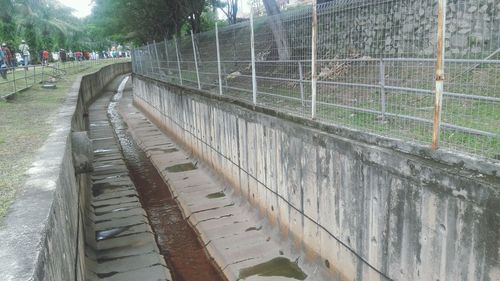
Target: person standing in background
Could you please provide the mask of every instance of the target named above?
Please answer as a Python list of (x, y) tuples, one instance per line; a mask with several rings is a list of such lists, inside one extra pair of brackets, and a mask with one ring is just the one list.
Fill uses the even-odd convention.
[(49, 53), (45, 48), (42, 52), (42, 65), (47, 66), (48, 66)]
[(4, 43), (3, 42), (1, 50), (4, 52), (5, 59), (4, 57), (5, 64), (10, 68), (11, 67), (13, 67), (12, 58), (12, 54), (10, 50), (11, 49), (7, 47), (6, 43)]
[(29, 51), (29, 47), (26, 43), (25, 40), (22, 40), (20, 46), (19, 44), (19, 49), (23, 58), (23, 63), (25, 67), (26, 71), (28, 69), (29, 61), (30, 54)]
[(59, 57), (60, 59), (63, 63), (66, 62), (67, 58), (66, 53), (64, 49), (61, 49), (59, 53)]
[(7, 79), (6, 73), (7, 71), (7, 66), (5, 62), (5, 55), (2, 49), (0, 47), (0, 75), (3, 79)]

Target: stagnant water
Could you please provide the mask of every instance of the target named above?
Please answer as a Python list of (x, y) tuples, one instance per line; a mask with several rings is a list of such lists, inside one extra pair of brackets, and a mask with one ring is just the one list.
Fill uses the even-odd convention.
[(127, 126), (119, 114), (117, 106), (122, 94), (118, 93), (113, 98), (108, 107), (108, 115), (118, 138), (130, 176), (136, 187), (142, 204), (147, 213), (161, 252), (164, 257), (171, 272), (174, 281), (221, 281), (226, 280), (219, 270), (211, 261), (207, 255), (194, 230), (183, 217), (178, 205), (162, 178), (145, 154), (134, 141), (132, 137), (127, 131)]

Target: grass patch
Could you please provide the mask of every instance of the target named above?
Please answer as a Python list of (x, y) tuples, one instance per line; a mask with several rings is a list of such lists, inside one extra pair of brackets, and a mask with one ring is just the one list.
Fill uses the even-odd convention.
[(64, 101), (69, 90), (79, 75), (91, 73), (96, 71), (106, 65), (112, 64), (117, 61), (106, 61), (99, 65), (94, 64), (84, 68), (81, 68), (81, 72), (72, 71), (58, 81), (56, 89), (43, 89), (40, 84), (36, 83), (29, 89), (22, 93), (18, 93), (16, 97), (8, 102), (0, 101), (0, 160), (0, 204), (0, 222), (5, 215), (18, 190), (26, 179), (24, 173), (29, 167), (36, 152), (41, 146), (47, 138), (52, 129), (52, 121), (56, 116), (59, 107)]

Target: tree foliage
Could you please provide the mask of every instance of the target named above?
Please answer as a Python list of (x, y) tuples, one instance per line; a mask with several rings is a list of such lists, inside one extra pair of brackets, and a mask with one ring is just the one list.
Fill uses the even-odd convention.
[(95, 49), (97, 44), (95, 40), (91, 40), (88, 34), (83, 21), (72, 15), (73, 10), (54, 1), (48, 0), (0, 0), (0, 39), (1, 43), (6, 43), (15, 51), (21, 40), (25, 39), (32, 51), (32, 59), (37, 59), (35, 53), (42, 49), (46, 49), (53, 51), (63, 48), (68, 49)]
[(109, 37), (117, 41), (129, 41), (139, 44), (143, 44), (149, 41), (155, 40), (159, 41), (182, 33), (191, 30), (196, 33), (212, 28), (216, 20), (216, 16), (214, 12), (210, 10), (210, 5), (208, 1), (204, 0), (98, 0), (94, 0), (95, 4), (92, 15), (89, 21), (98, 33), (104, 37)]

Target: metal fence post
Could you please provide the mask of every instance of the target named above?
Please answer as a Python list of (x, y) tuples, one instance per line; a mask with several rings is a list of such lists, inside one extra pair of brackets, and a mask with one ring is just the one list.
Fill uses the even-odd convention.
[(165, 51), (167, 63), (167, 67), (169, 71), (170, 69), (170, 64), (168, 52), (168, 42), (166, 37), (165, 39)]
[(434, 150), (438, 149), (439, 145), (440, 125), (441, 121), (442, 99), (444, 88), (444, 64), (445, 46), (444, 42), (445, 32), (446, 10), (446, 0), (438, 0), (438, 6), (437, 49), (437, 56), (435, 70), (435, 89), (434, 112), (433, 121), (432, 144), (432, 149)]
[(301, 62), (299, 60), (298, 64), (299, 68), (299, 75), (300, 81), (299, 79), (300, 89), (301, 99), (302, 109), (304, 110), (305, 105), (304, 96), (304, 88), (303, 79), (304, 81), (302, 66)]
[(197, 58), (196, 45), (194, 41), (194, 35), (192, 30), (189, 31), (191, 31), (191, 35), (192, 43), (193, 53), (195, 65), (196, 72), (197, 78), (198, 89), (202, 90), (201, 89), (201, 85), (200, 82), (198, 66)]
[(138, 60), (140, 68), (140, 74), (143, 75), (144, 75), (144, 71), (142, 62), (143, 60), (143, 53), (142, 46), (138, 51)]
[(253, 7), (250, 12), (250, 17), (251, 37), (251, 56), (252, 76), (252, 86), (253, 100), (253, 104), (256, 105), (257, 103), (257, 85), (256, 76), (255, 61), (255, 57), (254, 36), (253, 15)]
[(158, 76), (160, 76), (161, 67), (159, 58), (157, 49), (157, 45), (155, 41), (153, 41), (155, 52), (158, 68)]
[(219, 89), (219, 94), (221, 95), (223, 94), (222, 89), (221, 70), (221, 65), (220, 54), (219, 43), (218, 30), (218, 26), (216, 21), (215, 25), (216, 41), (217, 59), (218, 71)]
[(27, 78), (27, 71), (29, 71), (29, 66), (27, 70), (26, 68), (24, 72), (25, 85), (26, 89), (28, 87)]
[(15, 76), (16, 70), (17, 67), (14, 67), (13, 70), (13, 80), (14, 94), (16, 91), (16, 80)]
[(312, 13), (312, 37), (311, 42), (312, 53), (311, 62), (311, 95), (312, 93), (311, 101), (311, 118), (314, 119), (316, 118), (316, 113), (317, 79), (316, 61), (317, 59), (317, 1), (313, 0)]
[(180, 63), (180, 59), (178, 58), (180, 58), (177, 44), (177, 40), (175, 36), (174, 39), (174, 40), (176, 51), (177, 60), (178, 72), (180, 83), (180, 85), (183, 85), (182, 75)]
[(135, 73), (136, 73), (135, 56), (135, 50), (134, 48), (131, 52), (131, 56), (132, 68), (132, 72)]
[(147, 45), (148, 49), (148, 56), (151, 68), (150, 67), (151, 71), (151, 76), (154, 72), (154, 70), (152, 58), (152, 53), (149, 42)]
[(385, 121), (386, 102), (385, 91), (385, 67), (384, 62), (382, 57), (380, 60), (379, 67), (380, 77), (379, 85), (380, 83), (381, 107), (381, 121)]

